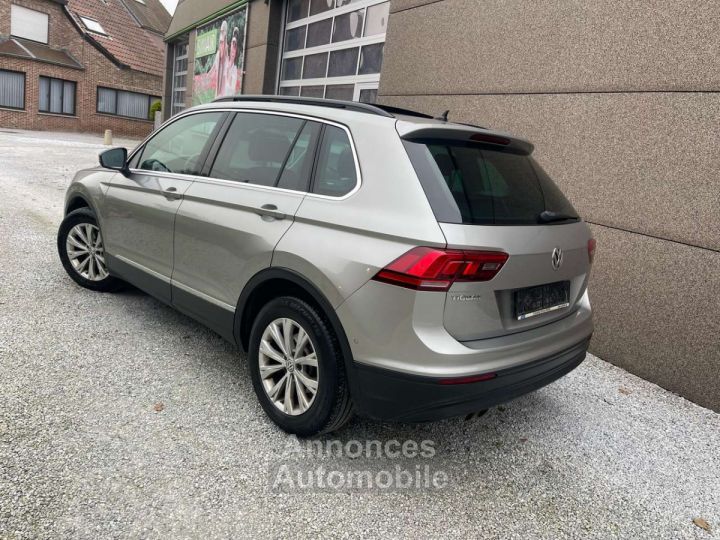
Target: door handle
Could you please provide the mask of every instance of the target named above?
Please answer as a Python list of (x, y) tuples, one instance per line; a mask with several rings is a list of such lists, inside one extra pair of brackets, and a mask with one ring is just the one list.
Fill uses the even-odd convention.
[(176, 191), (178, 191), (176, 187), (172, 186), (167, 188), (163, 191), (163, 194), (167, 199), (172, 200), (176, 200), (181, 198), (181, 195)]
[(274, 219), (281, 220), (287, 218), (286, 214), (279, 211), (277, 206), (273, 204), (265, 204), (256, 212), (265, 219), (269, 219), (270, 220)]

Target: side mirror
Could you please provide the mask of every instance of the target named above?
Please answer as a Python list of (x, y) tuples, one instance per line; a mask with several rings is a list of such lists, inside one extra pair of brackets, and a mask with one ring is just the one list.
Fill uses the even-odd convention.
[(126, 148), (114, 148), (102, 152), (99, 156), (100, 165), (105, 168), (119, 171), (125, 175), (129, 174), (129, 169), (127, 165), (127, 159), (128, 153)]

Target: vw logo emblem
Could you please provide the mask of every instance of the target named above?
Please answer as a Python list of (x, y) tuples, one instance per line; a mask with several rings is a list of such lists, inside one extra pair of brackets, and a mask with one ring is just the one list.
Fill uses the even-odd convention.
[(563, 259), (563, 251), (559, 248), (554, 248), (551, 258), (552, 266), (555, 271), (559, 270), (562, 265)]

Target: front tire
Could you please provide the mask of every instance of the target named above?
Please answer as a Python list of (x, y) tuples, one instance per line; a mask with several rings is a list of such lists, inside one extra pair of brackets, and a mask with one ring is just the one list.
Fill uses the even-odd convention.
[(336, 335), (315, 307), (295, 297), (281, 297), (273, 300), (263, 307), (254, 321), (250, 336), (248, 355), (253, 386), (265, 413), (284, 431), (301, 436), (310, 436), (337, 430), (352, 417), (352, 404), (348, 388), (342, 353)]
[(100, 292), (109, 292), (117, 290), (122, 282), (109, 274), (106, 263), (103, 239), (97, 219), (91, 210), (87, 208), (80, 208), (67, 215), (60, 226), (57, 239), (58, 250), (63, 266), (70, 277), (79, 285), (87, 289)]

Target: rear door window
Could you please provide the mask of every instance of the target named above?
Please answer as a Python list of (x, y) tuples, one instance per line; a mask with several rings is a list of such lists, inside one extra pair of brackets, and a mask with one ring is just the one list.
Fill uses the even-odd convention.
[(454, 140), (434, 140), (414, 141), (403, 141), (439, 222), (496, 225), (524, 225), (541, 223), (541, 214), (547, 211), (568, 217), (555, 222), (578, 221), (577, 213), (555, 184), (532, 157), (492, 146)]
[(314, 151), (314, 145), (319, 129), (316, 124), (298, 118), (275, 115), (251, 113), (238, 113), (232, 123), (218, 152), (210, 173), (211, 177), (258, 185), (300, 190), (306, 190)]
[(307, 191), (309, 186), (309, 181), (311, 173), (317, 142), (321, 127), (319, 123), (307, 121), (298, 137), (287, 159), (281, 175), (276, 187), (298, 191)]
[(335, 126), (326, 125), (319, 152), (318, 161), (313, 189), (313, 193), (328, 196), (341, 197), (351, 192), (357, 184), (357, 170), (353, 150), (347, 134), (344, 130)]

